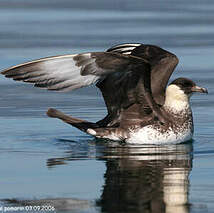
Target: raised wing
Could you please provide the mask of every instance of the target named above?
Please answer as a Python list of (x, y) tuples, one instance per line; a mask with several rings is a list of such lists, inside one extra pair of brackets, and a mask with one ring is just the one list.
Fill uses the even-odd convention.
[[(45, 88), (50, 90), (65, 91), (71, 90), (86, 86), (98, 82), (97, 85), (103, 93), (112, 125), (118, 119), (121, 111), (136, 102), (149, 105), (151, 109), (155, 109), (155, 104), (151, 96), (150, 81), (150, 64), (145, 60), (135, 56), (127, 55), (111, 52), (96, 52), (92, 53), (87, 53), (72, 55), (58, 56), (40, 59), (9, 68), (1, 73), (9, 78), (19, 81), (23, 81), (28, 83), (32, 83), (37, 87)], [(107, 120), (101, 124), (106, 126), (110, 121)], [(145, 82), (146, 88), (144, 88), (144, 81)]]
[[(117, 51), (109, 52), (101, 52), (87, 53), (72, 55), (58, 56), (41, 59), (15, 66), (3, 71), (2, 74), (9, 78), (34, 84), (34, 86), (44, 88), (51, 90), (63, 91), (67, 91), (90, 85), (97, 82), (97, 86), (101, 89), (105, 100), (108, 111), (108, 116), (104, 120), (100, 122), (103, 125), (113, 125), (119, 121), (120, 121), (121, 112), (125, 110), (130, 106), (137, 103), (143, 110), (147, 108), (152, 111), (162, 121), (161, 113), (159, 108), (152, 97), (151, 88), (151, 69), (150, 65), (146, 59), (133, 55), (133, 51), (140, 47), (138, 43), (129, 55), (123, 54), (125, 46), (119, 46), (124, 49), (119, 54)], [(129, 47), (129, 52), (130, 50), (134, 47)], [(147, 112), (143, 112), (143, 117)]]
[(152, 94), (155, 100), (158, 104), (163, 105), (165, 97), (165, 90), (169, 79), (171, 75), (178, 63), (178, 59), (174, 54), (167, 51), (157, 46), (151, 45), (146, 45), (137, 43), (129, 44), (123, 44), (115, 46), (107, 50), (107, 52), (116, 52), (124, 54), (136, 56), (142, 58), (146, 60), (150, 63), (151, 67), (151, 84)]
[(6, 76), (4, 77), (12, 78), (17, 81), (21, 81), (34, 84), (34, 86), (44, 88), (51, 90), (68, 91), (93, 84), (94, 83), (102, 80), (110, 74), (115, 73), (124, 73), (129, 70), (130, 66), (134, 66), (138, 67), (142, 66), (146, 67), (150, 66), (145, 62), (147, 61), (141, 59), (134, 56), (125, 56), (117, 53), (96, 52), (92, 53), (86, 53), (73, 55), (69, 55), (50, 57), (37, 60), (18, 65), (5, 70), (1, 73)]
[(33, 83), (35, 87), (45, 88), (49, 90), (64, 91), (68, 91), (82, 87), (87, 86), (96, 82), (99, 78), (99, 76), (93, 75), (86, 75), (88, 76), (81, 75), (81, 67), (76, 66), (76, 63), (74, 59), (75, 55), (65, 55), (63, 56), (59, 56), (44, 58), (37, 60), (14, 66), (3, 71), (2, 74), (6, 77), (11, 78), (17, 81), (21, 81), (29, 83)]

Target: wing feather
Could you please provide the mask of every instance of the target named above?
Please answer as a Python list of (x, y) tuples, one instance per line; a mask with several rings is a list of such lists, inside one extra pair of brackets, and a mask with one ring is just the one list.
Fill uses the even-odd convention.
[[(76, 89), (82, 87), (87, 86), (96, 82), (99, 78), (99, 76), (89, 74), (89, 75), (85, 76), (81, 75), (81, 67), (77, 66), (75, 61), (73, 58), (77, 55), (65, 55), (63, 56), (57, 56), (45, 58), (29, 62), (12, 67), (3, 71), (2, 74), (6, 77), (11, 78), (17, 81), (23, 81), (29, 83), (34, 83), (34, 86), (42, 88), (46, 88), (50, 90), (65, 91)], [(90, 57), (82, 62), (84, 66), (94, 62), (94, 60), (90, 61)], [(85, 55), (88, 56), (88, 54)]]
[(130, 55), (135, 48), (141, 45), (140, 43), (126, 43), (124, 44), (116, 45), (108, 49), (107, 52), (117, 52), (122, 54), (126, 54)]
[(107, 50), (109, 52), (113, 51), (114, 52), (136, 56), (148, 61), (148, 62), (151, 66), (151, 83), (152, 95), (157, 103), (161, 105), (163, 105), (165, 98), (165, 90), (171, 75), (177, 65), (179, 61), (177, 57), (174, 54), (159, 47), (154, 45), (144, 44), (132, 43), (134, 44), (128, 43), (127, 44), (117, 45), (112, 47)]
[(101, 81), (107, 76), (113, 72), (117, 76), (119, 72), (124, 72), (130, 71), (130, 67), (145, 67), (148, 65), (146, 61), (134, 56), (128, 56), (116, 53), (98, 52), (92, 53), (86, 53), (70, 55), (58, 56), (44, 58), (37, 60), (18, 65), (5, 70), (1, 73), (6, 77), (11, 78), (17, 81), (23, 81), (29, 83), (33, 83), (35, 87), (45, 88), (50, 90), (63, 91), (68, 91), (91, 85), (99, 81)]
[(57, 56), (45, 58), (29, 62), (12, 67), (3, 71), (2, 74), (9, 78), (19, 81), (23, 81), (28, 83), (32, 83), (37, 87), (58, 91), (69, 91), (90, 85), (96, 83), (101, 90), (108, 110), (107, 122), (103, 121), (103, 124), (118, 122), (117, 121), (121, 115), (121, 112), (133, 104), (139, 104), (143, 108), (149, 108), (153, 111), (155, 115), (160, 114), (160, 110), (156, 103), (162, 104), (164, 99), (164, 92), (169, 78), (178, 62), (176, 56), (156, 46), (139, 44), (123, 44), (112, 47), (105, 52), (99, 52)]

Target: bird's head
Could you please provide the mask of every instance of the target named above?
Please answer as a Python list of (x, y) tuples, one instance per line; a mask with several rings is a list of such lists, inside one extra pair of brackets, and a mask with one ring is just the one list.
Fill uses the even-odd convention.
[[(171, 82), (171, 84), (169, 86), (175, 87), (174, 88), (176, 93), (176, 90), (177, 90), (177, 92), (183, 93), (190, 97), (193, 93), (197, 92), (202, 93), (208, 93), (207, 89), (202, 87), (197, 86), (196, 83), (189, 79), (185, 78), (178, 78)], [(177, 89), (176, 89), (175, 88), (177, 87)]]
[(202, 87), (197, 86), (196, 83), (189, 79), (185, 78), (178, 78), (171, 82), (169, 86), (167, 87), (166, 92), (166, 97), (164, 106), (165, 105), (169, 106), (173, 106), (173, 105), (178, 108), (182, 108), (185, 106), (187, 107), (189, 103), (189, 99), (193, 93), (197, 92), (202, 93), (208, 93), (207, 89)]

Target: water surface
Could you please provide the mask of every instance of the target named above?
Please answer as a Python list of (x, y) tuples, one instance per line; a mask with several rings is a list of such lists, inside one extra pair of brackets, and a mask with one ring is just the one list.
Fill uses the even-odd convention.
[[(94, 51), (102, 51), (115, 44), (127, 42), (139, 42), (159, 45), (176, 54), (179, 58), (180, 62), (172, 78), (183, 76), (191, 78), (198, 84), (208, 88), (210, 95), (198, 95), (192, 97), (192, 103), (195, 125), (194, 141), (185, 144), (162, 146), (129, 146), (122, 144), (99, 141), (57, 120), (46, 117), (45, 112), (50, 107), (54, 107), (74, 116), (92, 121), (96, 121), (105, 116), (106, 110), (100, 92), (92, 87), (86, 88), (70, 93), (59, 93), (40, 90), (29, 85), (19, 83), (0, 77), (0, 167), (1, 175), (0, 182), (1, 190), (0, 195), (1, 205), (6, 207), (41, 206), (47, 205), (54, 206), (57, 212), (79, 212), (84, 213), (105, 212), (158, 212), (199, 213), (214, 212), (214, 185), (213, 178), (214, 142), (213, 138), (214, 134), (213, 118), (214, 112), (213, 82), (214, 54), (214, 2), (209, 0), (201, 1), (197, 0), (183, 1), (168, 0), (163, 3), (155, 1), (118, 1), (112, 0), (107, 2), (95, 0), (87, 1), (70, 1), (66, 0), (56, 1), (28, 0), (12, 1), (0, 0), (0, 65), (1, 69), (33, 59), (54, 55), (70, 53)], [(21, 209), (15, 212), (27, 212)], [(37, 208), (33, 212), (40, 212)]]

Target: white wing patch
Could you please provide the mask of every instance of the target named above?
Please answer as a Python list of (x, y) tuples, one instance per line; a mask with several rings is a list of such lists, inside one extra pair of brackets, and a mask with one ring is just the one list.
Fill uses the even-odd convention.
[(112, 50), (114, 48), (121, 48), (129, 46), (136, 47), (141, 46), (139, 45), (143, 45), (139, 43), (126, 43), (124, 44), (117, 45), (113, 47), (112, 46)]
[(46, 88), (50, 90), (68, 91), (79, 88), (83, 87), (88, 86), (97, 82), (100, 77), (95, 75), (90, 74), (85, 76), (81, 76), (81, 68), (85, 65), (94, 63), (94, 59), (90, 58), (91, 54), (87, 53), (83, 55), (85, 59), (82, 67), (77, 66), (75, 61), (73, 58), (77, 55), (68, 55), (45, 58), (22, 64), (10, 68), (2, 72), (6, 77), (12, 78), (15, 80), (22, 81), (30, 83), (34, 83), (36, 87)]
[(141, 45), (142, 44), (136, 43), (125, 43), (127, 44), (123, 44), (115, 46), (114, 46), (107, 51), (112, 52), (116, 52), (128, 55), (130, 55), (133, 50), (137, 47)]

